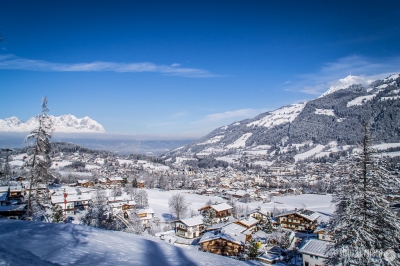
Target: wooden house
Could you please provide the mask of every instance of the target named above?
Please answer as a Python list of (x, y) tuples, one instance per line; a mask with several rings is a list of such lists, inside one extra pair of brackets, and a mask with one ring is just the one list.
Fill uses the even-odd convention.
[(232, 216), (232, 211), (233, 207), (226, 203), (218, 203), (220, 204), (208, 205), (203, 207), (199, 209), (198, 210), (203, 214), (210, 209), (212, 209), (214, 210), (216, 214), (216, 218), (217, 218), (220, 220), (227, 217)]
[(114, 185), (118, 185), (122, 183), (123, 182), (123, 178), (119, 176), (117, 177), (108, 177), (107, 180), (107, 184)]
[(94, 186), (94, 182), (93, 181), (83, 180), (78, 180), (77, 183), (78, 186), (85, 187), (92, 187)]
[(151, 220), (153, 220), (154, 216), (154, 210), (151, 208), (144, 208), (142, 209), (137, 209), (135, 212), (137, 216), (142, 222), (142, 223), (144, 226), (148, 226)]
[(205, 227), (203, 221), (203, 217), (201, 216), (198, 216), (194, 217), (185, 219), (177, 220), (175, 224), (176, 235), (181, 237), (188, 238), (195, 238), (199, 237), (204, 233)]
[(244, 249), (247, 237), (242, 232), (246, 231), (247, 228), (237, 224), (232, 223), (218, 230), (207, 232), (203, 235), (199, 242), (200, 248), (204, 251), (220, 255), (229, 256), (238, 256), (239, 253), (244, 251)]
[(275, 216), (278, 220), (279, 225), (283, 228), (290, 229), (296, 231), (312, 231), (316, 229), (318, 224), (317, 219), (320, 215), (318, 213), (308, 210), (303, 209), (301, 210), (297, 210), (286, 212), (282, 214)]
[(327, 226), (327, 224), (323, 224), (325, 223), (321, 224), (314, 230), (314, 234), (317, 234), (319, 240), (329, 241), (333, 241), (333, 237), (332, 235), (328, 233)]
[(145, 181), (143, 180), (139, 180), (137, 183), (138, 188), (145, 188)]
[(316, 239), (310, 239), (300, 248), (299, 252), (302, 254), (303, 266), (325, 265), (324, 263), (325, 259), (329, 257), (329, 250), (333, 243)]

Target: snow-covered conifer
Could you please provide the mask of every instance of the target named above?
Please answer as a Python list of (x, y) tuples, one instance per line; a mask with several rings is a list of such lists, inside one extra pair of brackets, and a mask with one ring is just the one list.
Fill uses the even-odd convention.
[[(39, 124), (37, 128), (32, 131), (26, 138), (25, 141), (32, 139), (34, 140), (33, 149), (33, 153), (28, 160), (28, 164), (31, 168), (30, 175), (30, 183), (28, 195), (27, 217), (30, 218), (32, 210), (31, 211), (32, 199), (32, 189), (34, 185), (37, 189), (39, 183), (44, 183), (49, 180), (47, 179), (53, 176), (49, 169), (51, 165), (50, 152), (51, 144), (50, 146), (50, 141), (52, 130), (52, 122), (51, 117), (46, 114), (49, 110), (47, 106), (47, 97), (44, 97), (42, 101), (42, 110), (41, 114), (37, 116)], [(34, 194), (37, 196), (37, 193)]]
[(217, 223), (217, 219), (215, 210), (211, 208), (204, 212), (204, 214), (203, 223), (207, 226), (212, 226), (212, 225)]
[(351, 157), (347, 158), (349, 174), (340, 177), (334, 195), (333, 200), (336, 204), (336, 210), (330, 222), (329, 228), (330, 232), (333, 236), (334, 244), (330, 251), (331, 253), (329, 259), (325, 262), (329, 265), (336, 265), (340, 263), (347, 265), (353, 264), (358, 265), (397, 265), (398, 261), (389, 259), (384, 255), (391, 251), (399, 254), (400, 234), (400, 221), (390, 207), (387, 196), (394, 191), (398, 191), (400, 182), (398, 178), (390, 174), (386, 166), (385, 160), (377, 155), (371, 147), (371, 140), (368, 130), (365, 128), (360, 152)]

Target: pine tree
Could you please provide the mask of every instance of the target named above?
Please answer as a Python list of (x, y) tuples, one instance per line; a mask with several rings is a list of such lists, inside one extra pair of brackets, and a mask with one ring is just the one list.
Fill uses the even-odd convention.
[(62, 207), (58, 205), (54, 205), (56, 206), (52, 206), (51, 210), (52, 212), (51, 216), (52, 222), (57, 223), (62, 222), (64, 220)]
[(249, 259), (254, 259), (256, 258), (258, 254), (259, 246), (258, 242), (254, 239), (252, 239), (246, 243), (246, 253)]
[(327, 265), (336, 265), (340, 263), (347, 265), (353, 264), (358, 265), (398, 265), (398, 262), (385, 256), (385, 252), (392, 252), (399, 253), (400, 235), (400, 224), (399, 219), (391, 209), (386, 196), (394, 191), (398, 191), (400, 182), (398, 178), (391, 175), (387, 169), (385, 160), (377, 156), (371, 146), (371, 139), (368, 131), (365, 127), (362, 142), (361, 151), (352, 158), (347, 158), (348, 164), (349, 174), (339, 178), (334, 194), (333, 200), (336, 204), (336, 210), (329, 224), (330, 232), (333, 236), (334, 244), (330, 250), (330, 257), (326, 260)]
[(214, 209), (211, 208), (207, 210), (204, 213), (203, 223), (207, 226), (212, 226), (212, 225), (217, 223), (216, 213)]
[(259, 228), (265, 232), (267, 233), (271, 233), (275, 230), (274, 229), (272, 225), (272, 221), (270, 215), (267, 215), (267, 218), (265, 220), (261, 220), (259, 224)]
[(132, 186), (133, 188), (137, 188), (138, 186), (137, 178), (135, 177), (132, 182)]
[[(39, 183), (44, 182), (48, 180), (48, 178), (53, 177), (49, 169), (51, 165), (50, 152), (51, 144), (50, 146), (50, 141), (52, 130), (52, 119), (46, 114), (49, 110), (47, 106), (47, 97), (44, 97), (42, 101), (42, 110), (41, 114), (37, 116), (39, 123), (38, 127), (31, 132), (26, 138), (25, 141), (32, 139), (34, 139), (33, 152), (28, 161), (28, 163), (31, 167), (30, 176), (30, 182), (28, 195), (27, 218), (29, 219), (31, 214), (32, 196), (32, 187), (35, 186), (37, 190)], [(37, 192), (36, 190), (35, 196), (37, 196)]]

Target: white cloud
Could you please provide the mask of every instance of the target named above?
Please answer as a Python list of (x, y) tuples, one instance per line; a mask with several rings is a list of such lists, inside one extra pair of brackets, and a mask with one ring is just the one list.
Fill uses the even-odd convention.
[(256, 110), (251, 108), (246, 108), (248, 109), (241, 109), (232, 111), (228, 111), (220, 113), (216, 113), (207, 115), (202, 121), (219, 121), (229, 119), (239, 119), (250, 118), (260, 113)]
[(366, 80), (371, 80), (382, 79), (394, 73), (400, 72), (400, 57), (386, 58), (377, 59), (354, 55), (338, 59), (338, 61), (326, 63), (320, 70), (314, 73), (297, 76), (298, 80), (291, 83), (292, 84), (285, 89), (289, 90), (300, 91), (307, 94), (320, 95), (336, 84), (338, 80), (348, 76), (350, 74), (361, 77)]
[(134, 73), (141, 72), (152, 72), (175, 76), (189, 77), (204, 78), (215, 77), (220, 76), (213, 74), (206, 70), (193, 68), (182, 68), (179, 64), (175, 63), (170, 66), (164, 65), (157, 65), (150, 62), (128, 63), (104, 62), (98, 61), (87, 63), (56, 63), (40, 60), (33, 60), (22, 58), (9, 54), (7, 55), (0, 55), (0, 69), (15, 70), (45, 71), (68, 72), (98, 72), (102, 71), (121, 72), (130, 72)]

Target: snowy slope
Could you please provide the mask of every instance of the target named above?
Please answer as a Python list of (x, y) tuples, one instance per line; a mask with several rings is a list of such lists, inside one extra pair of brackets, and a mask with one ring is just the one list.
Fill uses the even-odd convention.
[(347, 103), (347, 107), (356, 106), (361, 105), (367, 102), (368, 101), (372, 100), (376, 95), (372, 94), (374, 95), (370, 95), (362, 96), (358, 97), (352, 100)]
[(334, 116), (335, 118), (334, 110), (330, 109), (319, 109), (317, 108), (314, 113), (316, 114), (323, 115)]
[(245, 265), (244, 263), (218, 255), (177, 247), (153, 238), (148, 238), (121, 232), (101, 230), (96, 228), (79, 225), (31, 222), (6, 220), (1, 219), (0, 226), (0, 265)]
[[(374, 116), (374, 126), (376, 130), (374, 137), (377, 143), (395, 143), (400, 142), (400, 137), (397, 133), (400, 127), (400, 74), (395, 74), (383, 80), (377, 80), (373, 81), (368, 78), (353, 76), (349, 76), (332, 83), (330, 89), (322, 96), (304, 103), (294, 104), (282, 107), (273, 111), (263, 113), (251, 119), (242, 120), (216, 129), (206, 136), (194, 143), (185, 145), (180, 151), (165, 154), (167, 158), (174, 155), (190, 157), (201, 152), (204, 158), (206, 152), (222, 161), (233, 162), (233, 157), (227, 156), (230, 148), (241, 148), (237, 153), (270, 157), (267, 161), (272, 161), (283, 154), (293, 158), (297, 154), (296, 160), (319, 158), (338, 152), (344, 151), (346, 146), (359, 143), (362, 121), (367, 116)], [(296, 146), (300, 143), (312, 143), (319, 146), (310, 152), (312, 148)], [(261, 145), (267, 145), (263, 152), (248, 152)], [(326, 145), (333, 141), (337, 141), (337, 147), (332, 149)]]
[[(95, 132), (106, 132), (102, 125), (87, 116), (83, 118), (77, 118), (74, 116), (69, 114), (56, 117), (50, 116), (53, 122), (55, 132), (72, 133)], [(38, 125), (38, 121), (36, 117), (31, 118), (25, 122), (21, 121), (21, 120), (14, 116), (3, 120), (0, 118), (0, 132), (28, 132), (34, 130)]]
[(248, 127), (255, 126), (262, 126), (268, 128), (269, 128), (282, 124), (292, 122), (298, 115), (302, 110), (304, 107), (306, 103), (298, 103), (300, 104), (295, 104), (283, 107), (267, 114), (267, 115), (260, 119), (255, 121), (248, 124), (247, 125)]
[(252, 133), (247, 133), (243, 135), (235, 141), (229, 145), (226, 146), (226, 148), (237, 148), (244, 147), (246, 146), (246, 142), (249, 137), (251, 137)]

